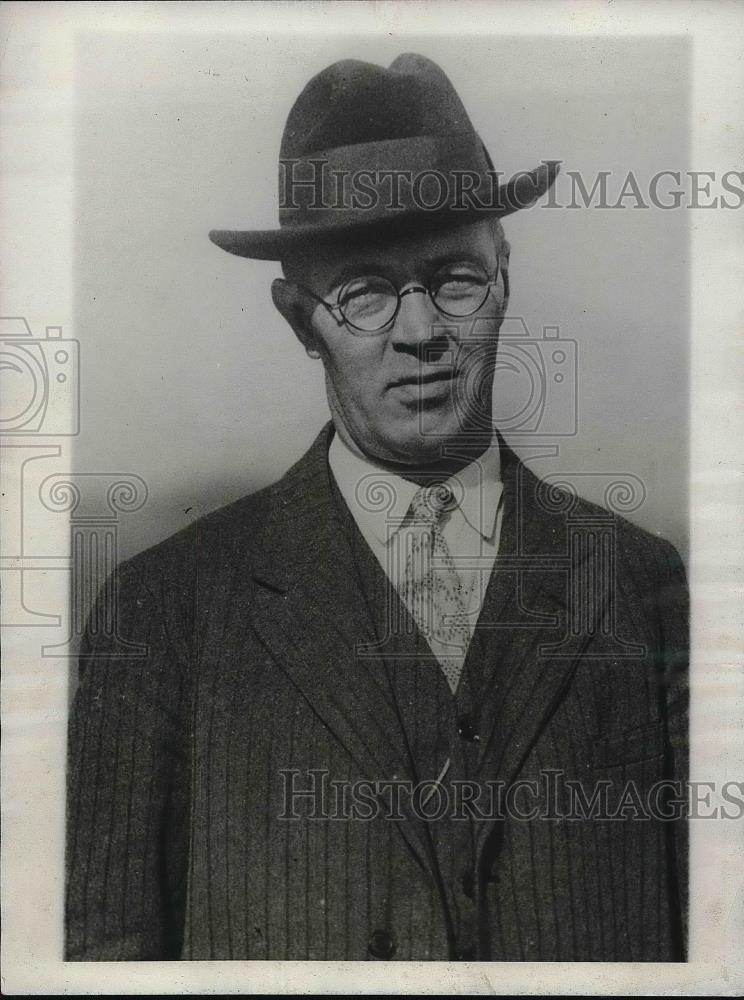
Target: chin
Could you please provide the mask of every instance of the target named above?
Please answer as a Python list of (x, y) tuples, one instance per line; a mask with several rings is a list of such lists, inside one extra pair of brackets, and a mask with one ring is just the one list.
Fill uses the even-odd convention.
[(414, 427), (406, 430), (393, 438), (387, 437), (386, 448), (392, 461), (414, 465), (420, 465), (440, 460), (443, 456), (443, 451), (446, 445), (465, 440), (473, 434), (463, 428), (454, 416), (449, 419), (428, 423), (417, 419)]
[(394, 449), (391, 449), (391, 459), (396, 462), (414, 466), (419, 466), (438, 461), (441, 457), (443, 441), (441, 439), (419, 438), (396, 442)]

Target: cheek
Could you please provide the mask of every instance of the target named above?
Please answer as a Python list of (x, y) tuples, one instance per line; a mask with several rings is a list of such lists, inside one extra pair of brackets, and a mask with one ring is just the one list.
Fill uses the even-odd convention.
[(333, 342), (324, 341), (324, 347), (321, 353), (327, 378), (338, 398), (347, 403), (352, 403), (361, 408), (376, 404), (380, 393), (379, 374), (381, 367), (380, 347), (373, 341), (350, 342), (337, 339)]
[(488, 406), (491, 392), (497, 356), (500, 321), (492, 319), (482, 321), (474, 335), (461, 339), (457, 365), (459, 370), (458, 391), (460, 399), (469, 398), (480, 401), (480, 405)]
[(470, 328), (462, 331), (459, 340), (459, 358), (469, 364), (486, 363), (495, 356), (498, 347), (499, 333), (503, 318), (501, 313), (494, 315), (493, 310), (490, 315), (478, 317)]

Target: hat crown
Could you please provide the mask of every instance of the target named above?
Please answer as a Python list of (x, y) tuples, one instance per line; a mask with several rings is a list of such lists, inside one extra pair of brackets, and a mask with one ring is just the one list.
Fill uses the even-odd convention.
[(290, 111), (281, 145), (281, 156), (286, 159), (305, 157), (329, 149), (374, 142), (429, 136), (474, 135), (474, 129), (465, 108), (446, 74), (432, 61), (420, 55), (409, 53), (397, 57), (389, 68), (357, 60), (339, 61), (324, 69), (308, 82)]

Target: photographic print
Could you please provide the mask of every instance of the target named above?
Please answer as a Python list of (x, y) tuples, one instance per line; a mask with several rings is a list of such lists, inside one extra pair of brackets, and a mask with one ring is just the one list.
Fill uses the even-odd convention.
[[(691, 637), (712, 626), (694, 602), (708, 579), (726, 597), (727, 549), (694, 530), (701, 451), (693, 432), (702, 391), (694, 363), (701, 226), (734, 226), (744, 202), (742, 164), (726, 154), (699, 162), (699, 74), (694, 37), (624, 4), (633, 25), (584, 23), (598, 5), (543, 4), (544, 23), (508, 4), (441, 5), (281, 4), (116, 6), (121, 22), (71, 7), (64, 63), (68, 145), (50, 157), (70, 190), (68, 297), (23, 303), (23, 281), (3, 292), (3, 443), (15, 495), (6, 572), (6, 636), (23, 638), (31, 671), (6, 678), (6, 721), (19, 756), (34, 746), (34, 690), (52, 703), (55, 848), (38, 879), (54, 880), (51, 962), (77, 990), (133, 968), (127, 992), (287, 990), (292, 968), (303, 991), (396, 991), (398, 969), (422, 976), (422, 992), (493, 988), (497, 969), (508, 969), (510, 991), (531, 992), (528, 967), (543, 970), (542, 991), (641, 992), (650, 975), (656, 992), (691, 990), (708, 917), (695, 918), (695, 836), (721, 878), (744, 815), (744, 783), (714, 734), (722, 703), (742, 704), (724, 642), (703, 643), (691, 685)], [(37, 5), (10, 5), (28, 33), (49, 19)], [(24, 149), (11, 146), (9, 177), (23, 178)], [(733, 489), (720, 485), (721, 522), (732, 518)], [(28, 107), (54, 105), (51, 90), (29, 91)], [(22, 119), (24, 87), (17, 83), (8, 105)], [(573, 9), (573, 31), (550, 25)], [(720, 23), (743, 28), (723, 4)]]

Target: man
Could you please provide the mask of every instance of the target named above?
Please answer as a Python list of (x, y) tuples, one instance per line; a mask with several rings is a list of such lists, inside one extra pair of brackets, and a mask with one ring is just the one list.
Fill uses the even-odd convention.
[[(452, 84), (437, 66), (420, 56), (404, 55), (386, 69), (355, 61), (336, 63), (311, 80), (290, 112), (281, 151), (279, 230), (210, 233), (215, 244), (243, 256), (281, 261), (285, 277), (272, 285), (274, 301), (311, 358), (322, 360), (331, 419), (306, 455), (275, 485), (218, 511), (122, 566), (116, 578), (121, 634), (146, 648), (146, 656), (116, 658), (92, 629), (85, 643), (69, 733), (67, 952), (69, 959), (681, 960), (684, 956), (684, 827), (669, 808), (686, 766), (685, 574), (674, 548), (622, 519), (537, 480), (491, 426), (492, 385), (499, 330), (507, 307), (509, 248), (499, 219), (541, 197), (556, 176), (551, 163), (501, 186)], [(638, 814), (654, 796), (659, 807), (650, 817)]]

